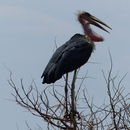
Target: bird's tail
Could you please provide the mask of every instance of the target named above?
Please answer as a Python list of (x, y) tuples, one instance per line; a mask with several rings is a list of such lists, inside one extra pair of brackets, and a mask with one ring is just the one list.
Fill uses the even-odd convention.
[(42, 81), (43, 84), (46, 83), (48, 84), (53, 83), (60, 78), (61, 78), (62, 74), (59, 78), (59, 75), (58, 78), (56, 72), (55, 74), (56, 70), (56, 66), (55, 63), (52, 67), (51, 65), (51, 68), (46, 71), (46, 68), (41, 77), (42, 79), (43, 77), (43, 83)]

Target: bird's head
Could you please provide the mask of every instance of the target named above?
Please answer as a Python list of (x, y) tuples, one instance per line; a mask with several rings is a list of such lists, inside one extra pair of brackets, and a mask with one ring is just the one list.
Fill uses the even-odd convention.
[(91, 41), (95, 42), (99, 42), (104, 40), (103, 37), (98, 34), (91, 29), (90, 24), (91, 24), (109, 33), (106, 29), (101, 26), (102, 25), (106, 26), (107, 28), (111, 29), (107, 24), (103, 22), (99, 19), (94, 16), (93, 16), (87, 12), (83, 12), (85, 11), (81, 12), (78, 14), (78, 19), (81, 24), (82, 24), (84, 31), (85, 35), (87, 35), (91, 40)]

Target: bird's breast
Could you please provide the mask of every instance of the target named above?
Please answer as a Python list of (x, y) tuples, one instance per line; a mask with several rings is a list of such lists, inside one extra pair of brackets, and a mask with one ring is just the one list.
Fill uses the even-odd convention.
[(92, 49), (92, 52), (96, 49), (95, 44), (91, 39), (89, 36), (85, 35), (85, 39), (87, 43), (87, 45), (88, 43), (90, 47), (91, 45)]

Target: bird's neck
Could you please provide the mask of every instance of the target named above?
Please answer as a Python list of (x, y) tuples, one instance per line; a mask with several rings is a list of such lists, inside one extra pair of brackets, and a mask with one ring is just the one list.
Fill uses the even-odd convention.
[(82, 24), (84, 31), (85, 35), (86, 35), (90, 38), (92, 42), (100, 42), (104, 40), (104, 38), (92, 30), (89, 24), (87, 22), (86, 24)]

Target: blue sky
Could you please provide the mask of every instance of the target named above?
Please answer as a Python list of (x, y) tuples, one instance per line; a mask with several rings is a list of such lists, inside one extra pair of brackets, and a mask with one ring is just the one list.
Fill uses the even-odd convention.
[(26, 129), (25, 122), (26, 120), (33, 126), (37, 126), (34, 124), (39, 122), (38, 118), (34, 117), (23, 109), (18, 106), (13, 102), (9, 100), (14, 98), (11, 96), (12, 90), (9, 86), (7, 82), (9, 78), (9, 68), (13, 73), (17, 85), (22, 77), (28, 85), (34, 78), (39, 87), (45, 87), (41, 83), (40, 76), (53, 52), (54, 48), (54, 42), (55, 38), (58, 45), (65, 43), (70, 37), (76, 33), (82, 33), (82, 29), (76, 18), (76, 13), (81, 10), (84, 10), (89, 12), (102, 20), (112, 27), (111, 33), (108, 34), (98, 29), (94, 28), (97, 32), (104, 36), (105, 40), (103, 43), (96, 43), (96, 50), (92, 55), (89, 61), (100, 63), (98, 64), (86, 64), (81, 70), (81, 75), (86, 71), (88, 71), (89, 76), (94, 77), (94, 79), (89, 81), (87, 85), (90, 95), (94, 95), (96, 99), (100, 100), (105, 94), (105, 88), (101, 71), (102, 69), (106, 71), (108, 70), (110, 64), (108, 52), (110, 50), (113, 58), (114, 68), (114, 73), (119, 75), (119, 77), (123, 75), (128, 72), (128, 74), (124, 81), (125, 86), (127, 91), (130, 91), (129, 85), (130, 83), (129, 76), (130, 78), (130, 35), (130, 16), (129, 18), (130, 10), (130, 0), (99, 0), (95, 2), (95, 0), (87, 1), (89, 0), (67, 0), (63, 1), (59, 0), (51, 1), (53, 0), (37, 0), (39, 1), (31, 0), (0, 0), (0, 107), (0, 129), (7, 130), (15, 130), (19, 126), (19, 130)]

